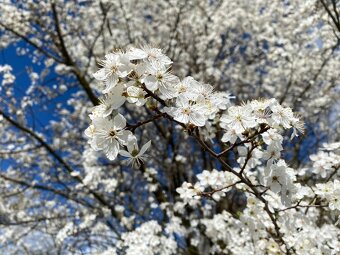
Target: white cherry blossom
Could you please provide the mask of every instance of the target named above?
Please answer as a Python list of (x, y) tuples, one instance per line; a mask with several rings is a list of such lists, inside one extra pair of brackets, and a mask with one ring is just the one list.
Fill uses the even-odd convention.
[(131, 137), (127, 144), (127, 151), (125, 150), (120, 150), (119, 153), (121, 155), (128, 158), (127, 160), (129, 164), (130, 164), (136, 168), (142, 164), (146, 158), (148, 156), (144, 154), (149, 148), (151, 145), (151, 141), (149, 141), (140, 148), (142, 149), (139, 149), (137, 141), (135, 137), (132, 137), (132, 140)]
[(117, 114), (113, 119), (114, 120), (110, 120), (103, 118), (97, 118), (93, 120), (94, 132), (92, 139), (90, 143), (93, 149), (98, 150), (103, 150), (106, 155), (110, 160), (114, 160), (117, 156), (121, 145), (126, 145), (130, 136), (133, 134), (129, 131), (124, 129), (126, 125), (126, 120), (121, 114)]
[(97, 72), (93, 74), (94, 78), (105, 83), (105, 89), (101, 92), (106, 93), (107, 93), (116, 86), (119, 81), (119, 78), (123, 78), (127, 76), (132, 70), (132, 67), (128, 57), (126, 54), (117, 52), (118, 53), (110, 53), (106, 55), (105, 56), (105, 60), (100, 61), (100, 65), (103, 67), (97, 71)]

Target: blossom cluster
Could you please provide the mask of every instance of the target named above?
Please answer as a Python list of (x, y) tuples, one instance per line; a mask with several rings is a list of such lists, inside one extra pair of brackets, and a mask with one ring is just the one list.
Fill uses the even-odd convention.
[[(303, 130), (303, 124), (290, 108), (281, 106), (276, 99), (264, 100), (254, 100), (239, 106), (230, 106), (230, 94), (222, 92), (215, 92), (213, 86), (199, 82), (191, 77), (181, 79), (170, 72), (172, 61), (159, 49), (146, 46), (140, 49), (132, 47), (126, 51), (117, 51), (107, 54), (104, 60), (100, 61), (101, 68), (92, 76), (99, 81), (99, 87), (104, 95), (99, 105), (94, 107), (90, 116), (92, 123), (85, 133), (90, 138), (89, 142), (92, 148), (97, 151), (103, 150), (110, 160), (116, 159), (119, 154), (128, 158), (132, 164), (138, 165), (142, 162), (145, 152), (151, 145), (150, 141), (139, 150), (136, 136), (131, 132), (124, 116), (118, 111), (126, 101), (139, 107), (146, 105), (149, 100), (158, 101), (159, 107), (158, 112), (165, 114), (174, 120), (185, 125), (210, 128), (212, 121), (220, 126), (224, 132), (221, 142), (237, 147), (238, 153), (239, 174), (266, 163), (258, 182), (275, 193), (280, 194), (282, 203), (286, 205), (290, 204), (294, 189), (295, 174), (281, 158), (283, 138), (281, 134), (284, 129), (292, 129), (292, 137), (296, 136), (298, 132)], [(199, 182), (194, 185), (185, 182), (182, 187), (177, 190), (185, 200), (196, 196), (205, 195), (205, 189), (213, 191), (208, 193), (214, 200), (219, 200), (233, 183), (240, 181), (235, 175), (214, 170), (210, 172), (206, 170), (197, 176)]]
[[(282, 131), (286, 129), (293, 129), (292, 133), (292, 137), (303, 130), (303, 124), (293, 113), (289, 107), (283, 107), (274, 99), (268, 100), (254, 100), (240, 106), (232, 106), (228, 108), (227, 112), (222, 114), (219, 124), (224, 131), (221, 141), (226, 144), (237, 147), (239, 168), (235, 170), (241, 173), (258, 167), (264, 164), (264, 170), (260, 172), (262, 175), (259, 181), (265, 186), (275, 193), (281, 194), (282, 204), (290, 204), (291, 197), (295, 189), (293, 183), (296, 179), (293, 169), (289, 168), (281, 157), (282, 146), (283, 140)], [(228, 187), (234, 182), (240, 181), (236, 176), (226, 172), (210, 171), (205, 170), (197, 176), (199, 182), (193, 186), (187, 183), (177, 190), (183, 198), (195, 197), (197, 195), (204, 195), (204, 188), (209, 186), (213, 198), (218, 200), (228, 190), (222, 187)], [(234, 177), (225, 179), (226, 174)]]
[(152, 220), (144, 223), (131, 232), (125, 233), (122, 236), (122, 241), (118, 243), (118, 247), (122, 249), (126, 249), (125, 251), (127, 255), (152, 254), (162, 254), (167, 255), (176, 254), (177, 244), (173, 237), (162, 235), (162, 228), (157, 222)]
[[(12, 73), (12, 68), (11, 66), (6, 64), (7, 65), (0, 65), (0, 75), (1, 73), (3, 77), (2, 78), (1, 85), (3, 86), (5, 85), (14, 83), (14, 82), (16, 78)], [(1, 90), (1, 86), (0, 88)]]
[(340, 182), (339, 180), (335, 180), (332, 182), (328, 182), (324, 184), (316, 184), (317, 190), (314, 192), (322, 198), (326, 199), (329, 203), (329, 208), (332, 210), (340, 210)]
[(209, 193), (214, 200), (217, 201), (224, 197), (225, 193), (229, 191), (231, 186), (238, 181), (238, 178), (234, 175), (228, 172), (224, 172), (213, 169), (213, 171), (204, 170), (202, 173), (197, 175), (198, 182), (194, 186), (190, 183), (184, 182), (181, 187), (177, 188), (176, 190), (180, 195), (181, 198), (186, 202), (190, 202), (190, 200), (194, 198), (197, 199), (204, 194), (205, 188), (209, 188), (213, 190), (213, 192)]
[(92, 123), (84, 133), (90, 138), (89, 142), (92, 148), (97, 151), (104, 151), (108, 159), (112, 160), (116, 159), (119, 154), (130, 159), (133, 164), (140, 164), (143, 158), (143, 155), (150, 145), (149, 141), (139, 150), (137, 143), (137, 139), (133, 133), (128, 129), (125, 117), (117, 111), (127, 102), (138, 107), (144, 106), (152, 98), (158, 98), (165, 105), (161, 111), (167, 114), (177, 121), (184, 124), (190, 124), (200, 127), (205, 125), (209, 119), (213, 119), (220, 109), (226, 109), (229, 104), (230, 94), (223, 92), (215, 92), (213, 86), (207, 84), (203, 84), (195, 80), (191, 77), (187, 77), (181, 80), (170, 71), (172, 61), (159, 49), (146, 46), (140, 49), (131, 48), (126, 51), (117, 51), (106, 55), (104, 60), (100, 61), (101, 68), (92, 76), (99, 82), (98, 88), (103, 94), (100, 104), (92, 109), (90, 116)]
[(317, 153), (310, 156), (310, 158), (313, 163), (312, 173), (318, 175), (319, 175), (323, 178), (325, 178), (333, 171), (340, 166), (340, 143), (338, 142), (339, 143), (325, 144), (322, 149), (317, 152)]

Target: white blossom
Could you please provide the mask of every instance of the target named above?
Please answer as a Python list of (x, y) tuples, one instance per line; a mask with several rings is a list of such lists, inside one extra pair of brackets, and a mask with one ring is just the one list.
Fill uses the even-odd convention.
[(124, 129), (126, 125), (126, 120), (121, 114), (117, 114), (112, 120), (101, 118), (97, 118), (93, 120), (94, 132), (91, 143), (92, 148), (96, 150), (103, 150), (108, 158), (113, 161), (117, 156), (121, 145), (126, 145), (130, 136), (133, 134), (129, 131)]

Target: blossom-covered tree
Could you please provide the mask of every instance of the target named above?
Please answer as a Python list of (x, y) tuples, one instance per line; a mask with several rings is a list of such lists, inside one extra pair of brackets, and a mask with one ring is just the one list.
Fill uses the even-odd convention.
[[(0, 188), (0, 251), (4, 254), (229, 254), (336, 254), (340, 252), (339, 238), (340, 184), (338, 179), (340, 163), (339, 121), (340, 5), (335, 0), (283, 1), (218, 1), (185, 0), (155, 1), (120, 0), (76, 1), (57, 0), (35, 1), (21, 1), (3, 0), (0, 4), (0, 44), (3, 54), (0, 70)], [(16, 51), (15, 62), (25, 60), (25, 70), (21, 70), (6, 57)]]

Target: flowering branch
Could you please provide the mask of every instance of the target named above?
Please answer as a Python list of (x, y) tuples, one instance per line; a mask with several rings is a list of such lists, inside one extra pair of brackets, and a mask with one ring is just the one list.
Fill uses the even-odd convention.
[[(162, 118), (166, 119), (181, 126), (200, 146), (203, 151), (221, 165), (223, 171), (211, 171), (205, 170), (197, 176), (198, 182), (194, 185), (184, 182), (181, 187), (176, 189), (182, 199), (186, 202), (197, 197), (204, 197), (218, 202), (228, 189), (239, 184), (247, 195), (256, 199), (262, 203), (258, 210), (262, 210), (266, 212), (264, 221), (269, 221), (273, 227), (263, 227), (271, 238), (281, 247), (281, 251), (290, 255), (294, 250), (286, 241), (280, 225), (278, 212), (283, 212), (300, 207), (308, 207), (299, 203), (294, 206), (289, 206), (284, 209), (273, 208), (271, 199), (276, 196), (280, 197), (282, 205), (290, 205), (295, 189), (293, 169), (288, 168), (284, 160), (280, 159), (283, 139), (281, 132), (285, 129), (293, 129), (293, 136), (303, 129), (303, 125), (290, 108), (281, 106), (275, 99), (267, 100), (255, 100), (241, 106), (229, 106), (229, 94), (221, 92), (214, 92), (211, 85), (199, 83), (191, 77), (187, 77), (182, 80), (168, 71), (171, 60), (158, 49), (147, 47), (141, 49), (131, 48), (125, 52), (116, 52), (106, 55), (102, 63), (103, 67), (94, 74), (95, 78), (104, 85), (103, 92), (106, 96), (106, 100), (95, 108), (90, 116), (92, 123), (85, 133), (90, 138), (89, 142), (95, 150), (103, 150), (110, 160), (116, 159), (119, 154), (127, 158), (133, 165), (144, 166), (143, 155), (150, 146), (151, 140), (139, 150), (136, 136), (133, 132), (138, 128), (146, 124)], [(146, 108), (157, 114), (150, 118), (132, 125), (126, 123), (124, 116), (118, 113), (112, 116), (113, 110), (117, 110), (125, 101), (140, 106), (146, 104)], [(226, 132), (220, 140), (231, 145), (219, 153), (206, 143), (204, 136), (206, 131), (211, 131), (213, 125), (218, 125)], [(237, 162), (241, 169), (233, 168), (224, 160), (224, 156), (235, 148), (239, 149)], [(258, 170), (257, 177), (251, 176), (251, 171), (246, 171), (248, 167)], [(262, 162), (266, 162), (265, 166), (261, 166)]]

